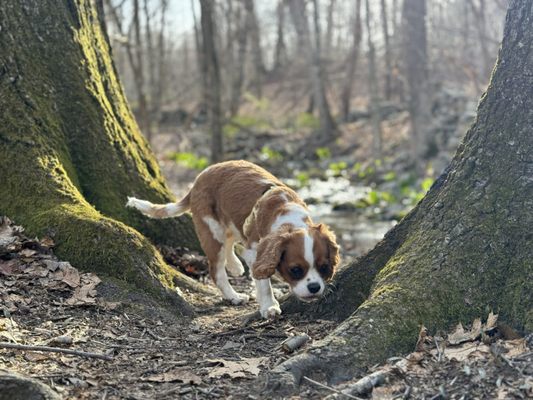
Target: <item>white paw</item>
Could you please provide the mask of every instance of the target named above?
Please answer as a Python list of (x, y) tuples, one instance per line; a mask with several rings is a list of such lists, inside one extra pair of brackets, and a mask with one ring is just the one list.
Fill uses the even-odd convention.
[(249, 296), (245, 294), (243, 294), (237, 293), (236, 296), (229, 299), (233, 305), (237, 305), (246, 304), (249, 300)]
[(237, 259), (236, 260), (232, 260), (232, 261), (227, 263), (226, 268), (231, 277), (236, 277), (241, 276), (243, 275), (245, 271), (244, 267), (241, 262)]
[(280, 304), (276, 302), (276, 304), (274, 304), (266, 308), (261, 308), (260, 311), (262, 318), (267, 319), (271, 319), (276, 317), (276, 316), (281, 314), (281, 310), (279, 305)]

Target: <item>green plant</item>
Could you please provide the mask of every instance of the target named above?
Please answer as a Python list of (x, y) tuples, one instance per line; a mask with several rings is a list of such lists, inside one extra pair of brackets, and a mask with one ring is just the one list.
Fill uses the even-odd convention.
[(206, 157), (200, 157), (192, 153), (188, 152), (177, 152), (172, 154), (170, 158), (177, 162), (177, 163), (190, 169), (201, 170), (205, 169), (209, 165), (208, 161)]
[(315, 153), (319, 159), (320, 160), (325, 160), (331, 158), (331, 152), (329, 148), (325, 147), (320, 147), (315, 150)]
[(260, 152), (262, 160), (278, 161), (282, 161), (283, 157), (280, 152), (277, 151), (270, 148), (270, 147), (266, 145), (261, 148), (261, 152)]
[(295, 177), (298, 182), (300, 187), (304, 187), (308, 185), (310, 180), (309, 174), (307, 172), (301, 171), (295, 175)]
[(344, 174), (348, 167), (346, 162), (342, 161), (339, 162), (331, 163), (330, 163), (328, 167), (328, 169), (332, 172), (334, 176), (339, 176)]
[(232, 138), (239, 132), (243, 129), (267, 130), (271, 128), (270, 124), (265, 119), (251, 115), (237, 115), (232, 118), (229, 122), (225, 124), (223, 128), (223, 132), (224, 136), (228, 138)]
[(320, 125), (318, 118), (313, 115), (314, 114), (304, 112), (297, 115), (295, 123), (295, 127), (296, 129), (307, 128), (314, 129), (318, 129)]

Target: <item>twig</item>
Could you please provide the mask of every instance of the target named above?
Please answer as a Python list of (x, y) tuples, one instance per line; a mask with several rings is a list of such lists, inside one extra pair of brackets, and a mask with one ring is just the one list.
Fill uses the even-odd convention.
[(253, 327), (248, 325), (245, 325), (238, 328), (227, 331), (219, 332), (212, 334), (212, 337), (224, 336), (231, 335), (233, 334), (242, 332), (248, 329), (255, 329), (270, 325), (270, 321), (265, 321)]
[(362, 398), (358, 397), (348, 394), (342, 392), (332, 387), (323, 384), (305, 376), (303, 376), (303, 379), (315, 385), (328, 390), (337, 394), (348, 397), (349, 398), (358, 400), (362, 400)]
[(284, 351), (291, 353), (303, 346), (310, 338), (308, 335), (304, 334), (303, 335), (299, 335), (293, 336), (287, 339), (282, 343), (282, 347)]
[(442, 360), (443, 350), (442, 352), (438, 342), (437, 338), (434, 338), (434, 340), (438, 354), (438, 359), (436, 360), (440, 363)]
[(67, 349), (45, 346), (37, 346), (17, 344), (10, 343), (4, 342), (0, 342), (0, 348), (7, 348), (28, 351), (54, 352), (75, 355), (85, 357), (101, 359), (109, 361), (113, 359), (112, 357), (104, 354), (100, 354), (81, 351), (75, 350)]

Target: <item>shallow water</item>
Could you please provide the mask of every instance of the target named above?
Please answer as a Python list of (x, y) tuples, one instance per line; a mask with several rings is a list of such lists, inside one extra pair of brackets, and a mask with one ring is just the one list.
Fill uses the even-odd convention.
[[(359, 256), (372, 249), (397, 222), (380, 220), (378, 214), (382, 211), (378, 208), (373, 210), (376, 214), (376, 218), (369, 218), (368, 214), (359, 210), (351, 211), (333, 211), (333, 206), (340, 203), (353, 202), (366, 197), (371, 188), (367, 186), (362, 186), (355, 185), (347, 179), (342, 177), (332, 177), (327, 180), (311, 179), (308, 186), (297, 190), (300, 196), (308, 203), (313, 220), (328, 224), (335, 232), (341, 245), (343, 256), (349, 258)], [(294, 187), (294, 182), (288, 181), (287, 183)]]

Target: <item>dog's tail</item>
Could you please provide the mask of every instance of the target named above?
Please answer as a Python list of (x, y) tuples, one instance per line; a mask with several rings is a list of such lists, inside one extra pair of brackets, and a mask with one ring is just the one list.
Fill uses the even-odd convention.
[(158, 219), (178, 216), (184, 213), (190, 209), (190, 191), (183, 199), (176, 203), (158, 204), (154, 204), (148, 201), (138, 199), (134, 197), (129, 197), (126, 206), (134, 208), (140, 211), (144, 214), (152, 218), (156, 218)]

